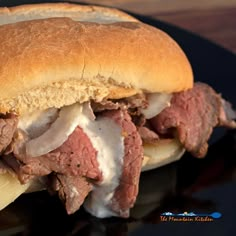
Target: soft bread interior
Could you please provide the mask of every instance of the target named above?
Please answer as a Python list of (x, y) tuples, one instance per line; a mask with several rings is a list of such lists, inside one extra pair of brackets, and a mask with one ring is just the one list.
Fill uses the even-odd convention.
[(92, 99), (99, 102), (105, 98), (118, 99), (131, 96), (136, 94), (141, 91), (131, 88), (126, 88), (115, 85), (116, 84), (112, 85), (102, 78), (92, 81), (89, 83), (77, 80), (72, 78), (65, 81), (53, 83), (49, 86), (42, 87), (30, 90), (10, 99), (4, 99), (0, 100), (0, 112), (4, 113), (11, 112), (11, 111), (20, 115), (22, 115), (34, 112), (38, 110), (44, 110), (51, 107), (60, 108), (67, 105), (70, 105), (76, 102), (83, 103), (88, 101)]
[(25, 193), (32, 183), (30, 182), (27, 183), (23, 185), (14, 177), (10, 174), (9, 173), (5, 173), (0, 175), (0, 210), (1, 210), (11, 203), (16, 199), (22, 194)]

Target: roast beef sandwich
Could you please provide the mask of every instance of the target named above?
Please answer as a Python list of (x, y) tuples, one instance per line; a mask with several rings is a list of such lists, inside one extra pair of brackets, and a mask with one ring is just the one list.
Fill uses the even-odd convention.
[(236, 127), (235, 114), (230, 104), (206, 84), (193, 82), (193, 73), (189, 62), (183, 51), (172, 38), (160, 30), (140, 22), (132, 17), (115, 9), (67, 4), (37, 4), (8, 8), (0, 8), (0, 153), (0, 209), (4, 208), (24, 192), (38, 190), (42, 187), (51, 193), (57, 194), (64, 204), (68, 214), (74, 213), (83, 205), (86, 210), (97, 217), (128, 217), (130, 208), (134, 206), (138, 191), (140, 173), (169, 163), (179, 159), (186, 150), (196, 157), (205, 157), (209, 138), (215, 126)]

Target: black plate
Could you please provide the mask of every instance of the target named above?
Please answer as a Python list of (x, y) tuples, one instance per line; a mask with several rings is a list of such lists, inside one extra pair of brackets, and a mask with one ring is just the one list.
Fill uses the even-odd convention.
[[(121, 236), (130, 235), (168, 235), (213, 235), (217, 236), (228, 235), (236, 235), (235, 213), (236, 205), (236, 131), (225, 132), (221, 131), (214, 132), (210, 148), (207, 156), (204, 160), (195, 159), (186, 154), (179, 162), (143, 174), (140, 183), (140, 192), (136, 206), (132, 211), (132, 217), (127, 220), (113, 218), (104, 220), (100, 220), (90, 216), (82, 209), (72, 216), (67, 216), (57, 197), (51, 197), (45, 192), (22, 196), (16, 202), (0, 212), (0, 235), (97, 235), (101, 236), (106, 235)], [(134, 16), (147, 23), (162, 29), (172, 36), (180, 45), (187, 55), (193, 67), (195, 80), (208, 83), (236, 106), (236, 58), (234, 54), (200, 37), (168, 24), (139, 15)], [(222, 217), (211, 222), (161, 222), (160, 214), (167, 211), (178, 213), (187, 212), (207, 213), (220, 212)], [(10, 6), (22, 3), (39, 2), (44, 1), (0, 1), (0, 6)]]

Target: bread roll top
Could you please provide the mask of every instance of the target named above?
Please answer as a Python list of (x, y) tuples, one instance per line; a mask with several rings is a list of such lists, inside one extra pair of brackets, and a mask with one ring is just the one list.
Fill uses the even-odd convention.
[(163, 31), (137, 21), (131, 21), (107, 23), (102, 23), (79, 21), (75, 21), (67, 17), (52, 18), (23, 21), (0, 26), (0, 102), (0, 112), (6, 112), (13, 111), (17, 113), (22, 113), (50, 107), (60, 107), (77, 102), (81, 103), (91, 99), (100, 100), (107, 98), (121, 98), (144, 92), (152, 93), (159, 92), (171, 93), (185, 90), (192, 87), (193, 81), (191, 66), (183, 51), (174, 40)]

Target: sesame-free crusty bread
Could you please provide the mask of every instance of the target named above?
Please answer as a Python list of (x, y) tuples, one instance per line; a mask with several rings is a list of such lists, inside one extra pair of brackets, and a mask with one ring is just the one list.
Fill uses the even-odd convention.
[[(105, 98), (123, 98), (139, 93), (165, 92), (170, 93), (184, 90), (193, 87), (193, 77), (191, 67), (185, 55), (178, 45), (165, 33), (153, 27), (144, 24), (127, 14), (115, 9), (90, 6), (83, 6), (72, 4), (57, 3), (55, 4), (42, 4), (26, 5), (9, 8), (0, 8), (0, 113), (13, 112), (22, 114), (45, 109), (49, 107), (60, 107), (77, 102), (81, 103), (92, 99), (101, 100)], [(143, 148), (147, 151), (143, 163), (143, 170), (148, 170), (167, 163), (177, 160), (184, 151), (176, 140), (171, 140), (160, 149), (159, 144)], [(16, 179), (7, 173), (0, 175), (0, 188), (5, 190), (0, 203), (0, 210), (8, 205), (31, 186), (36, 191), (43, 188), (34, 182), (23, 185)], [(154, 156), (156, 148), (158, 148), (158, 155)], [(152, 156), (147, 156), (150, 152)]]
[[(113, 9), (109, 10), (102, 8), (96, 7), (89, 11), (87, 5), (83, 11), (83, 6), (79, 6), (78, 16), (80, 11), (87, 15), (86, 21), (76, 21), (69, 18), (69, 13), (60, 15), (58, 8), (70, 9), (70, 4), (49, 4), (52, 13), (55, 5), (56, 13), (53, 18), (47, 18), (49, 14), (45, 14), (45, 19), (32, 20), (34, 15), (43, 19), (43, 6), (38, 4), (40, 14), (36, 15), (37, 5), (33, 5), (10, 9), (0, 9), (0, 19), (4, 19), (4, 11), (8, 20), (0, 20), (7, 23), (11, 17), (15, 19), (26, 19), (23, 21), (0, 25), (0, 112), (6, 112), (13, 111), (20, 114), (50, 107), (60, 107), (77, 102), (84, 102), (91, 99), (100, 100), (107, 98), (120, 98), (143, 92), (165, 92), (170, 93), (184, 90), (192, 87), (193, 79), (191, 67), (184, 53), (174, 40), (162, 31), (133, 19), (126, 14)], [(106, 22), (100, 20), (94, 21), (94, 14), (102, 19), (108, 16), (111, 18), (114, 10), (114, 21)], [(93, 23), (88, 19), (90, 13)], [(76, 11), (73, 10), (73, 19)], [(122, 21), (118, 22), (120, 17)]]

